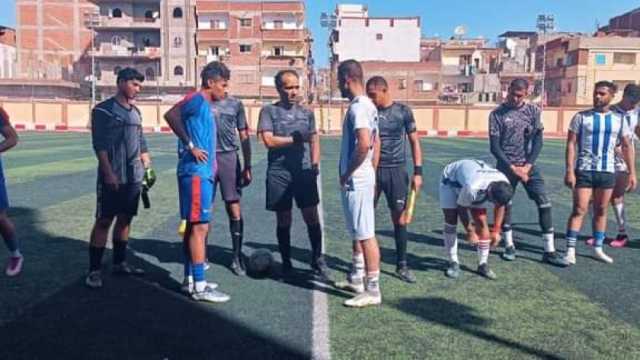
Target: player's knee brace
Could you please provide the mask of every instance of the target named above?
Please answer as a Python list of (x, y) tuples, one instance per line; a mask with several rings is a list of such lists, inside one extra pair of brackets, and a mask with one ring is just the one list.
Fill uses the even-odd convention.
[(543, 233), (550, 233), (554, 231), (553, 227), (552, 218), (552, 206), (550, 202), (539, 204), (538, 210), (539, 214), (539, 222), (541, 229)]

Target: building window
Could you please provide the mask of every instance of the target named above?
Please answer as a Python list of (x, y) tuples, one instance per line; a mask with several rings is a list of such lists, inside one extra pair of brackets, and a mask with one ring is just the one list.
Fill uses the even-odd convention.
[(143, 44), (145, 48), (147, 47), (151, 47), (151, 39), (147, 37), (143, 38)]
[(240, 47), (240, 53), (250, 53), (251, 51), (251, 45), (241, 44)]
[(118, 73), (123, 69), (119, 66), (116, 66), (113, 71), (114, 75), (116, 75), (117, 77)]
[(154, 15), (152, 10), (147, 10), (145, 13), (145, 19), (154, 19)]
[(636, 63), (636, 54), (634, 53), (625, 53), (619, 52), (621, 53), (616, 52), (618, 53), (614, 53), (614, 64), (618, 64), (635, 65)]
[(155, 72), (153, 68), (150, 67), (145, 70), (145, 79), (151, 81), (155, 80), (156, 76), (155, 77)]
[(182, 18), (183, 16), (183, 12), (181, 8), (179, 7), (175, 7), (173, 11), (173, 17), (176, 18)]
[(274, 47), (272, 52), (273, 56), (284, 56), (284, 47)]
[(112, 37), (111, 42), (113, 46), (120, 46), (122, 41), (122, 38), (120, 36), (116, 35)]
[(606, 55), (604, 54), (595, 54), (595, 64), (598, 65), (606, 65)]
[(174, 40), (174, 46), (175, 48), (179, 48), (183, 46), (182, 45), (183, 41), (181, 37), (175, 37)]
[(426, 92), (431, 91), (434, 89), (434, 85), (431, 83), (424, 80), (416, 80), (415, 83), (415, 90), (418, 92)]
[(217, 19), (215, 20), (211, 20), (211, 28), (214, 29), (220, 30), (221, 29), (225, 29), (226, 27), (226, 25), (224, 21)]
[(220, 48), (216, 46), (215, 47), (211, 46), (213, 47), (210, 47), (210, 55), (219, 56), (220, 54)]
[(111, 16), (114, 18), (122, 18), (122, 10), (118, 8), (113, 8)]
[(251, 27), (252, 25), (252, 19), (248, 18), (241, 18), (240, 21), (240, 26), (243, 27)]
[(182, 76), (184, 75), (184, 71), (182, 66), (176, 66), (174, 69), (174, 75), (177, 76)]
[(274, 20), (274, 29), (283, 29), (284, 27), (284, 22), (281, 20)]
[(376, 40), (381, 41), (379, 40), (383, 40), (383, 35), (382, 33), (378, 33), (377, 35), (376, 33)]
[(399, 85), (399, 89), (402, 90), (406, 89), (407, 87), (407, 83), (406, 79), (402, 78), (398, 80)]

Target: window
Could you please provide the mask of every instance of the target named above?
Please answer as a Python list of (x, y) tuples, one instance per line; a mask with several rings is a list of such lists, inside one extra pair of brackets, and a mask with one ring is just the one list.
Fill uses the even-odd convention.
[(595, 54), (595, 64), (598, 65), (606, 65), (606, 55), (604, 54)]
[(217, 19), (213, 20), (211, 20), (211, 28), (214, 29), (220, 30), (221, 29), (226, 29), (226, 24), (224, 21)]
[(145, 70), (145, 76), (146, 80), (152, 81), (155, 80), (155, 72), (153, 68), (150, 67)]
[(151, 39), (147, 37), (146, 37), (144, 38), (143, 39), (143, 43), (144, 47), (151, 47)]
[(116, 35), (112, 37), (111, 42), (113, 46), (120, 46), (121, 44), (122, 38), (120, 36)]
[(399, 79), (399, 89), (403, 90), (406, 89), (407, 85), (407, 83), (406, 79), (402, 78), (403, 79)]
[(112, 14), (111, 14), (113, 18), (122, 18), (122, 10), (118, 8), (114, 8), (112, 11)]
[(175, 7), (173, 11), (173, 17), (176, 18), (182, 18), (183, 16), (183, 12), (181, 8), (179, 7)]
[(274, 29), (282, 29), (284, 28), (284, 24), (282, 20), (274, 20)]
[(174, 75), (177, 76), (182, 76), (184, 75), (184, 71), (182, 66), (176, 66), (174, 69)]
[(274, 47), (272, 53), (273, 56), (284, 56), (284, 47)]
[(381, 41), (379, 40), (383, 40), (383, 35), (382, 33), (378, 33), (377, 35), (376, 33), (376, 40)]
[(426, 92), (434, 90), (434, 85), (431, 83), (424, 80), (416, 80), (415, 83), (415, 90), (418, 92)]
[(145, 19), (154, 19), (154, 15), (152, 10), (147, 10), (145, 13)]
[(248, 18), (241, 18), (240, 21), (240, 26), (243, 27), (251, 27), (252, 25), (252, 19)]
[(210, 46), (210, 55), (219, 56), (220, 54), (220, 48), (216, 46), (212, 46), (211, 48)]
[(182, 45), (183, 41), (181, 37), (175, 37), (174, 40), (174, 47), (176, 48), (180, 48)]
[(243, 53), (250, 53), (251, 51), (251, 45), (243, 44), (241, 44), (240, 47), (240, 52)]
[(113, 71), (114, 75), (116, 75), (117, 77), (118, 73), (123, 69), (119, 66), (116, 66)]
[(620, 52), (622, 53), (614, 53), (614, 64), (620, 64), (635, 65), (636, 63), (636, 54), (634, 53), (624, 53)]

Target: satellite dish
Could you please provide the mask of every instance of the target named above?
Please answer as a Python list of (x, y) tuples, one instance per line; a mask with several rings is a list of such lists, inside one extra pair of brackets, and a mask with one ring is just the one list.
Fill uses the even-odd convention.
[(459, 38), (463, 38), (464, 37), (466, 33), (466, 29), (464, 25), (458, 25), (454, 30), (454, 35)]

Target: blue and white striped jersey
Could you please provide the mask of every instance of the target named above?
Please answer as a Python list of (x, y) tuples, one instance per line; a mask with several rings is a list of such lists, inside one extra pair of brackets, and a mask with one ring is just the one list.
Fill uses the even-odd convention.
[(610, 111), (606, 113), (597, 112), (592, 109), (577, 113), (570, 123), (569, 130), (577, 135), (577, 142), (578, 148), (576, 165), (576, 169), (582, 171), (590, 171), (615, 173), (615, 147), (623, 137), (628, 137), (632, 135), (629, 125), (624, 121), (623, 114), (615, 111)]
[[(625, 121), (628, 125), (632, 134), (638, 125), (638, 123), (640, 112), (638, 108), (630, 109), (632, 110), (627, 111), (617, 106), (613, 106), (612, 109), (619, 112), (623, 115)], [(615, 165), (616, 171), (621, 172), (628, 172), (628, 168), (625, 162), (621, 153), (621, 148), (616, 149), (615, 161)], [(633, 145), (637, 141), (637, 137), (633, 133), (630, 137)], [(617, 147), (621, 147), (621, 143), (617, 143)]]

